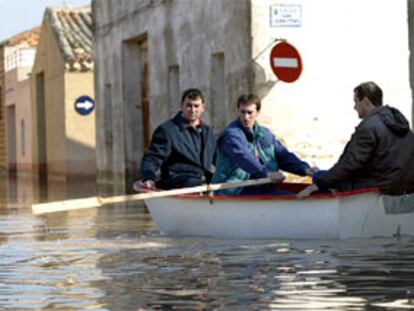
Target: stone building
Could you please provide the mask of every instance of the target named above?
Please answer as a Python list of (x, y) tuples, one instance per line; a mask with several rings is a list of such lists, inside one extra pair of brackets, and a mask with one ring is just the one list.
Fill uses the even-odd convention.
[(95, 179), (96, 170), (95, 139), (95, 126), (93, 66), (92, 51), (92, 19), (90, 6), (72, 9), (54, 8), (48, 8), (45, 12), (41, 28), (40, 39), (32, 72), (33, 124), (32, 128), (33, 136), (33, 157), (34, 171), (38, 173), (42, 189), (56, 179), (67, 181), (75, 180), (79, 178), (88, 178)]
[[(411, 1), (339, 0), (269, 0), (146, 0), (134, 1), (94, 0), (92, 4), (95, 21), (95, 79), (97, 100), (100, 104), (97, 108), (97, 165), (99, 182), (113, 186), (117, 192), (127, 191), (133, 180), (139, 177), (139, 164), (151, 133), (158, 124), (173, 115), (179, 107), (179, 98), (182, 91), (190, 87), (199, 87), (207, 96), (207, 110), (204, 117), (219, 132), (235, 115), (235, 101), (241, 93), (254, 92), (261, 96), (263, 105), (260, 121), (271, 128), (279, 139), (283, 140), (289, 149), (322, 168), (328, 168), (337, 158), (358, 120), (353, 109), (353, 88), (362, 81), (375, 80), (384, 89), (386, 102), (399, 108), (409, 117), (413, 108), (409, 75), (408, 6)], [(286, 40), (297, 48), (302, 57), (303, 71), (299, 79), (292, 83), (279, 82), (271, 70), (269, 53), (272, 47), (282, 40)]]
[[(0, 106), (0, 175), (19, 176), (31, 171), (31, 100), (30, 73), (34, 58), (35, 50), (39, 37), (39, 26), (32, 29), (13, 36), (2, 42), (0, 49), (0, 91), (1, 95)], [(0, 192), (6, 202), (8, 197), (15, 198), (19, 195), (24, 198), (29, 200), (32, 196), (32, 191), (29, 189), (23, 189), (20, 187), (12, 186), (3, 178), (0, 183)]]
[(17, 170), (24, 171), (31, 171), (31, 109), (30, 74), (39, 37), (39, 26), (32, 29), (13, 36), (2, 43), (1, 60), (1, 72), (0, 76), (2, 95), (1, 100), (0, 133), (0, 169), (8, 173), (16, 173)]
[(0, 175), (4, 175), (7, 174), (8, 165), (7, 164), (7, 158), (6, 139), (5, 120), (4, 113), (5, 109), (4, 104), (4, 86), (5, 82), (4, 77), (4, 57), (5, 41), (0, 44)]
[(5, 94), (4, 98), (7, 139), (6, 138), (8, 171), (13, 174), (32, 173), (32, 145), (31, 132), (32, 124), (31, 101), (31, 72), (39, 37), (40, 28), (37, 27), (33, 29), (17, 35), (7, 40), (7, 46), (5, 50), (4, 60), (5, 72), (4, 76), (5, 84)]

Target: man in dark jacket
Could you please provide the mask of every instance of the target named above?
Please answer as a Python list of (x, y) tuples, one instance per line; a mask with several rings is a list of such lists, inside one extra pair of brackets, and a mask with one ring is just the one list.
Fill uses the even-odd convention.
[(141, 164), (141, 171), (142, 179), (133, 184), (136, 191), (145, 191), (158, 189), (171, 189), (175, 188), (196, 186), (210, 181), (214, 170), (213, 163), (215, 148), (215, 136), (212, 129), (208, 125), (204, 124), (200, 118), (201, 114), (204, 110), (204, 99), (200, 90), (196, 89), (188, 89), (182, 94), (181, 110), (171, 119), (163, 123), (154, 131), (149, 148), (144, 155)]
[(382, 90), (373, 82), (365, 82), (354, 88), (355, 109), (362, 120), (355, 131), (336, 164), (325, 173), (314, 179), (314, 183), (305, 195), (309, 194), (312, 190), (323, 189), (333, 189), (344, 191), (373, 187), (379, 188), (383, 193), (394, 195), (414, 192), (414, 135), (409, 126), (407, 119), (395, 108), (382, 105)]

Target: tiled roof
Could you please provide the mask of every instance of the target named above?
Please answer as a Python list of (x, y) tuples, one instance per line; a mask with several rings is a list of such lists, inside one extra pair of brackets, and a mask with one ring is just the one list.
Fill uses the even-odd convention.
[(24, 32), (18, 34), (6, 40), (5, 44), (10, 47), (13, 46), (20, 44), (25, 43), (31, 47), (35, 47), (38, 45), (40, 33), (40, 27), (36, 27), (31, 29)]
[(72, 71), (87, 71), (93, 69), (93, 63), (92, 22), (91, 6), (83, 6), (85, 7), (67, 9), (65, 8), (47, 8), (46, 15), (50, 25), (55, 35), (62, 54), (65, 61), (67, 70)]

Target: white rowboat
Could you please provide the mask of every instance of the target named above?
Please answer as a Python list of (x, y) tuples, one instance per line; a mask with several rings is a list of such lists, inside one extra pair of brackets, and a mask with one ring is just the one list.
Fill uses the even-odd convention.
[[(336, 239), (382, 237), (390, 237), (404, 235), (414, 235), (414, 194), (398, 196), (381, 195), (377, 189), (365, 189), (356, 191), (343, 193), (314, 195), (304, 199), (297, 199), (295, 195), (275, 196), (232, 196), (184, 195), (165, 198), (154, 198), (145, 201), (153, 220), (163, 234), (175, 236), (204, 236), (228, 238), (276, 238), (299, 239)], [(284, 184), (297, 190), (305, 186), (298, 184)]]

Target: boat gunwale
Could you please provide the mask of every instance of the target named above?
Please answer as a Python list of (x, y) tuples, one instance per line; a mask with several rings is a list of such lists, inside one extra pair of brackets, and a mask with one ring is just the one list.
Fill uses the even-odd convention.
[(261, 201), (278, 200), (284, 200), (288, 201), (297, 200), (327, 199), (342, 197), (348, 197), (365, 193), (373, 193), (382, 194), (378, 188), (366, 188), (364, 189), (359, 189), (350, 191), (329, 193), (322, 193), (314, 194), (304, 198), (297, 198), (296, 194), (288, 195), (227, 195), (193, 194), (177, 195), (169, 198), (191, 199), (200, 200), (220, 200), (224, 201), (229, 200)]

